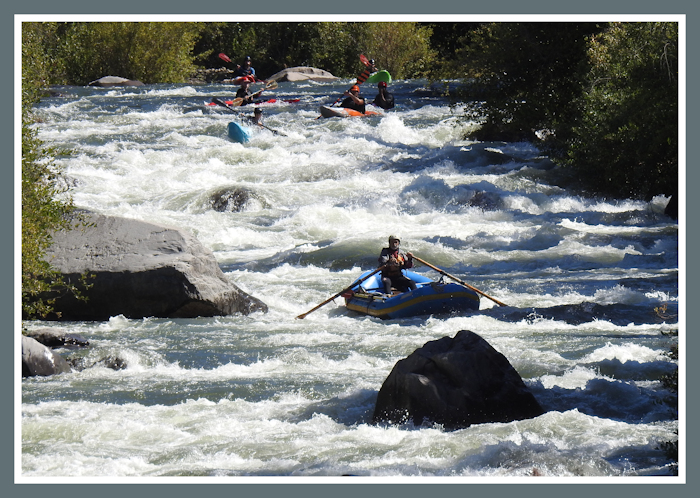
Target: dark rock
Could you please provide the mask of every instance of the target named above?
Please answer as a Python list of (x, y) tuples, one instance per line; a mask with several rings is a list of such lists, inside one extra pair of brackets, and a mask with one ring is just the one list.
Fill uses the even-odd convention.
[(210, 195), (210, 205), (215, 211), (222, 212), (240, 212), (252, 202), (258, 201), (263, 208), (269, 207), (269, 204), (262, 198), (250, 189), (237, 187), (226, 187), (218, 190)]
[(470, 198), (467, 204), (473, 207), (478, 207), (486, 211), (487, 210), (492, 211), (500, 208), (501, 204), (500, 198), (495, 194), (482, 191), (476, 191), (474, 195)]
[(125, 78), (114, 76), (106, 76), (88, 83), (88, 86), (110, 87), (121, 86), (144, 86), (143, 82), (136, 80), (130, 80)]
[(447, 337), (427, 343), (405, 359), (397, 363), (379, 391), (372, 422), (402, 423), (411, 420), (416, 426), (428, 421), (440, 424), (447, 429), (458, 429), (481, 423), (506, 422), (536, 417), (545, 412), (527, 388), (519, 375), (504, 356), (493, 348), (481, 337), (470, 331), (459, 331), (454, 338)]
[(22, 377), (39, 376), (47, 376), (57, 374), (70, 372), (71, 368), (67, 361), (47, 347), (41, 344), (33, 338), (22, 336)]
[(87, 364), (85, 358), (71, 358), (67, 359), (68, 362), (73, 369), (77, 371), (80, 371), (97, 366), (105, 367), (117, 371), (127, 368), (127, 361), (121, 358), (113, 356), (110, 356), (99, 359), (101, 360), (88, 364)]
[[(238, 313), (247, 314), (257, 311), (267, 312), (267, 306), (259, 300), (245, 293), (228, 280), (218, 265), (212, 253), (191, 235), (177, 229), (125, 218), (86, 214), (86, 220), (91, 225), (82, 227), (76, 221), (72, 230), (55, 233), (46, 258), (68, 281), (78, 286), (87, 300), (79, 300), (70, 293), (47, 295), (41, 297), (56, 297), (54, 308), (57, 314), (47, 318), (57, 320), (107, 320), (113, 316), (123, 315), (128, 318), (160, 317), (179, 318), (227, 315)], [(87, 289), (82, 285), (80, 275), (89, 274)]]
[(85, 347), (89, 346), (89, 342), (78, 334), (66, 333), (49, 328), (44, 328), (33, 331), (28, 331), (26, 335), (34, 339), (38, 342), (50, 348), (67, 347), (76, 346), (81, 347)]
[(665, 214), (673, 219), (678, 220), (678, 195), (672, 195), (669, 200), (665, 208)]

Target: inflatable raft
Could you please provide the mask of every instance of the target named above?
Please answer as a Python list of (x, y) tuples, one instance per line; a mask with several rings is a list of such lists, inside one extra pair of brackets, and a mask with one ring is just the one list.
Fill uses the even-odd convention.
[[(416, 316), (446, 314), (462, 314), (479, 310), (480, 298), (478, 293), (462, 285), (455, 283), (445, 283), (441, 280), (436, 282), (420, 274), (406, 270), (402, 270), (405, 276), (417, 283), (417, 290), (403, 292), (393, 291), (392, 295), (385, 295), (380, 273), (375, 274), (343, 294), (348, 309), (360, 313), (384, 319), (402, 318)], [(361, 275), (358, 281), (372, 272), (368, 271)]]

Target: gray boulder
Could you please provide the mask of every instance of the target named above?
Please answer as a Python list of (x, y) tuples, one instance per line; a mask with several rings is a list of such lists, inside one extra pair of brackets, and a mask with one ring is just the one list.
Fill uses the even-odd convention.
[[(52, 319), (86, 321), (90, 320), (103, 321), (120, 314), (128, 318), (158, 317), (179, 318), (228, 315), (236, 313), (248, 314), (257, 311), (267, 312), (267, 306), (259, 300), (245, 293), (227, 279), (219, 267), (212, 253), (191, 235), (177, 229), (130, 219), (87, 213), (85, 218), (89, 225), (85, 227), (74, 221), (74, 229), (55, 233), (46, 258), (67, 280), (80, 288), (87, 301), (77, 299), (70, 293), (44, 297), (57, 297), (53, 309), (58, 313)], [(85, 289), (80, 282), (80, 276), (86, 272), (92, 277), (88, 279), (89, 288)]]
[(143, 82), (136, 80), (132, 80), (121, 77), (113, 76), (106, 76), (88, 83), (89, 86), (109, 87), (122, 86), (144, 86)]
[(338, 78), (327, 71), (313, 67), (303, 66), (297, 66), (299, 67), (286, 68), (279, 72), (267, 78), (267, 81), (288, 81), (292, 82), (312, 80), (318, 82), (326, 82), (338, 80)]
[(481, 423), (506, 422), (536, 417), (544, 413), (541, 407), (507, 359), (477, 334), (465, 330), (457, 333), (454, 338), (445, 337), (435, 341), (430, 341), (406, 358), (397, 363), (379, 391), (373, 418), (374, 423), (402, 423), (410, 421), (417, 425), (427, 422), (437, 423), (450, 430), (462, 428)]
[(22, 377), (39, 376), (47, 376), (55, 374), (71, 372), (71, 368), (67, 361), (47, 347), (41, 344), (34, 339), (26, 336), (22, 336)]

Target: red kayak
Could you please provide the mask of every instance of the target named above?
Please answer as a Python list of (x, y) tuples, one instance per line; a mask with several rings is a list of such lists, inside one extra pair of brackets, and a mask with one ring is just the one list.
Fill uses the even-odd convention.
[(363, 113), (356, 110), (347, 108), (339, 107), (333, 107), (326, 105), (320, 106), (320, 112), (322, 116), (326, 118), (335, 117), (348, 117), (371, 116), (378, 116), (383, 114), (376, 111), (371, 110), (367, 110)]
[[(278, 102), (291, 103), (296, 103), (300, 101), (300, 99), (280, 99), (272, 98), (267, 100), (255, 103), (255, 105), (264, 104), (269, 104)], [(237, 103), (232, 100), (227, 100), (223, 101), (228, 105), (234, 105)], [(218, 105), (213, 102), (205, 104), (211, 106)]]

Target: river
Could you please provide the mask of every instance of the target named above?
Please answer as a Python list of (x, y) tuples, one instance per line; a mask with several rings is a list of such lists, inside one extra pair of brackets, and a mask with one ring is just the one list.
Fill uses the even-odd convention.
[[(231, 98), (236, 89), (222, 84), (149, 85), (136, 88), (61, 87), (38, 106), (40, 139), (72, 152), (56, 161), (65, 167), (76, 205), (96, 212), (174, 226), (193, 233), (214, 254), (228, 278), (270, 307), (267, 314), (189, 319), (128, 319), (118, 315), (105, 322), (28, 322), (28, 328), (55, 327), (88, 338), (90, 349), (59, 351), (89, 362), (115, 355), (127, 361), (123, 370), (95, 367), (68, 374), (21, 380), (21, 476), (25, 479), (138, 482), (179, 478), (249, 482), (276, 478), (342, 481), (349, 474), (373, 483), (411, 476), (455, 482), (514, 482), (541, 475), (543, 479), (600, 479), (604, 482), (635, 482), (635, 478), (671, 480), (672, 461), (660, 446), (678, 438), (679, 412), (674, 396), (660, 380), (679, 366), (668, 354), (679, 328), (679, 230), (677, 222), (664, 215), (665, 196), (648, 201), (589, 198), (556, 185), (557, 169), (530, 143), (477, 143), (463, 138), (474, 125), (423, 81), (392, 82), (398, 106), (380, 117), (318, 119), (320, 105), (335, 101), (353, 81), (283, 83), (267, 95), (279, 100), (263, 105), (266, 125), (283, 133), (258, 130), (246, 145), (227, 138), (226, 123), (239, 117), (219, 106), (206, 105), (214, 97)], [(436, 426), (370, 424), (377, 393), (395, 363), (426, 343), (464, 330), (477, 332), (509, 360), (547, 413), (532, 420), (478, 425), (452, 432)], [(294, 319), (346, 287), (363, 271), (372, 268), (390, 233), (400, 236), (403, 248), (507, 304), (504, 308), (483, 297), (480, 311), (462, 316), (435, 316), (383, 321), (351, 313), (338, 298), (300, 320)], [(241, 212), (211, 210), (210, 194), (223, 187), (245, 188), (253, 194)], [(438, 279), (432, 269), (418, 265), (417, 271)], [(374, 97), (376, 89), (364, 84), (364, 95)], [(236, 109), (251, 116), (251, 106)]]

